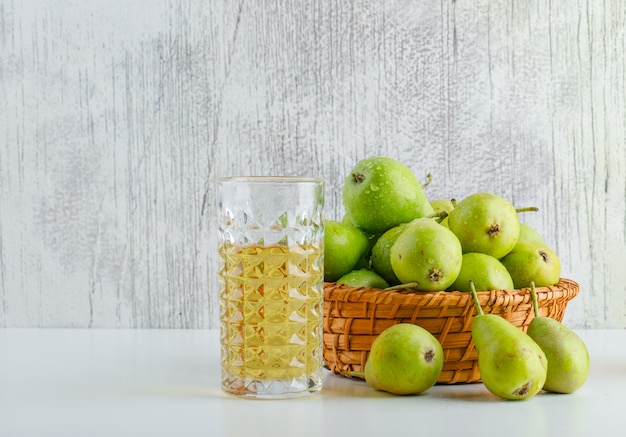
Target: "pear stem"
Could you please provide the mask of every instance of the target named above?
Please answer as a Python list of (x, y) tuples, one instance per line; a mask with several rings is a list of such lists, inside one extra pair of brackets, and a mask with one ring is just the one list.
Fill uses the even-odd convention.
[(438, 211), (440, 212), (436, 212), (427, 216), (427, 218), (441, 218), (441, 220), (442, 220), (449, 215), (449, 213), (445, 211)]
[(521, 208), (517, 208), (515, 209), (517, 213), (524, 212), (535, 212), (539, 210), (538, 207), (525, 207)]
[(427, 176), (427, 181), (423, 184), (422, 185), (422, 189), (424, 189), (431, 183), (433, 179), (433, 175), (430, 173), (428, 173)]
[(535, 284), (534, 281), (531, 281), (530, 286), (533, 305), (535, 316), (536, 317), (540, 317), (538, 305), (538, 300), (535, 288)]
[(478, 298), (475, 286), (473, 280), (470, 280), (469, 282), (471, 290), (472, 295), (478, 315), (484, 315), (484, 313), (480, 304)]
[(416, 282), (411, 282), (409, 283), (401, 284), (389, 287), (384, 289), (385, 290), (397, 290), (408, 289), (417, 287), (418, 283)]

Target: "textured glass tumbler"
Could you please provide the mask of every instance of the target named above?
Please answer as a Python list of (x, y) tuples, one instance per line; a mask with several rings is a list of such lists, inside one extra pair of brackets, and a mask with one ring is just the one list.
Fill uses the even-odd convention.
[(324, 183), (322, 179), (290, 177), (233, 177), (221, 179), (218, 193), (220, 324), (222, 390), (230, 394), (254, 398), (277, 398), (296, 397), (319, 391), (322, 383), (323, 297), (323, 225)]

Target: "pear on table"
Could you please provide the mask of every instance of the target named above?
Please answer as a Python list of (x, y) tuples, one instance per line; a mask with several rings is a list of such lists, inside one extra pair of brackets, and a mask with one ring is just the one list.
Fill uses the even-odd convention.
[(531, 282), (531, 291), (535, 316), (529, 325), (527, 333), (542, 349), (547, 357), (548, 365), (547, 377), (543, 389), (547, 391), (566, 394), (574, 392), (584, 384), (588, 376), (590, 368), (590, 359), (587, 347), (582, 339), (573, 331), (555, 319), (545, 316), (540, 316), (536, 291), (534, 282)]
[(412, 395), (421, 393), (432, 387), (438, 379), (442, 371), (444, 358), (441, 344), (430, 332), (420, 326), (408, 323), (400, 323), (387, 328), (379, 334), (373, 342), (365, 365), (364, 374), (365, 380), (372, 388), (398, 395)]
[(493, 314), (485, 314), (480, 305), (474, 284), (470, 281), (471, 291), (477, 312), (472, 321), (471, 334), (478, 352), (478, 366), (482, 381), (489, 391), (500, 398), (511, 400), (520, 400), (527, 399), (535, 395), (543, 388), (547, 374), (547, 362), (546, 355), (533, 339), (516, 326), (500, 316)]

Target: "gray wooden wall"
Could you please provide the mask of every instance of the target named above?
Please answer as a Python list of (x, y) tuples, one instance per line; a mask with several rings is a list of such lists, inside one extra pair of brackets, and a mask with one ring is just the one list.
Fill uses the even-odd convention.
[(217, 178), (234, 174), (283, 174), (320, 176), (326, 179), (326, 218), (340, 218), (342, 211), (340, 192), (344, 177), (360, 158), (383, 154), (407, 163), (423, 181), (429, 171), (435, 178), (426, 191), (430, 198), (457, 197), (484, 190), (500, 194), (519, 206), (537, 205), (541, 210), (522, 219), (538, 229), (561, 257), (564, 275), (580, 282), (581, 294), (569, 305), (565, 320), (572, 327), (626, 328), (626, 35), (626, 7), (623, 0), (521, 1), (500, 0), (378, 1), (72, 0), (0, 0), (0, 327), (105, 327), (204, 328), (217, 326), (215, 187)]

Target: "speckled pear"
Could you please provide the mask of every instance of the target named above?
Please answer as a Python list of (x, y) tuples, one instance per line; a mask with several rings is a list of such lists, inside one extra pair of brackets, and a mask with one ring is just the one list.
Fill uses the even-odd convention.
[(444, 358), (441, 344), (430, 332), (420, 326), (408, 323), (400, 323), (389, 327), (379, 334), (372, 343), (364, 371), (366, 382), (373, 388), (394, 394), (403, 395), (419, 394), (431, 388), (437, 381), (442, 371)]
[(584, 341), (573, 331), (555, 319), (545, 316), (540, 316), (534, 282), (531, 287), (535, 317), (529, 325), (527, 332), (543, 350), (547, 358), (548, 364), (548, 370), (546, 380), (543, 389), (547, 391), (559, 393), (571, 393), (579, 389), (586, 382), (590, 368), (590, 357)]
[(477, 291), (498, 290), (506, 290), (514, 288), (512, 279), (505, 267), (495, 258), (489, 255), (479, 253), (472, 252), (463, 254), (461, 269), (457, 278), (448, 290), (462, 291), (466, 292), (470, 291), (470, 281), (473, 281)]
[(520, 222), (520, 231), (517, 243), (525, 242), (530, 243), (534, 243), (545, 244), (544, 240), (540, 233), (530, 226), (524, 223)]
[(472, 338), (478, 351), (478, 366), (482, 381), (489, 391), (500, 398), (511, 400), (520, 400), (527, 399), (537, 394), (543, 387), (546, 380), (548, 363), (545, 354), (535, 341), (519, 328), (500, 316), (493, 314), (484, 314), (479, 302), (475, 288), (471, 282), (472, 293), (478, 314), (473, 319), (471, 327)]
[(417, 290), (424, 291), (439, 291), (444, 290), (452, 284), (457, 277), (461, 268), (462, 260), (462, 248), (456, 236), (448, 229), (429, 218), (419, 218), (407, 224), (391, 248), (390, 253), (390, 260), (393, 271), (402, 284), (414, 283)]
[(354, 287), (366, 287), (383, 289), (389, 287), (389, 284), (379, 275), (373, 271), (365, 269), (356, 269), (339, 278), (336, 282), (338, 284), (345, 284)]
[(524, 242), (519, 242), (515, 246), (501, 261), (511, 275), (515, 288), (525, 288), (532, 280), (538, 286), (548, 286), (553, 285), (559, 282), (561, 271), (561, 267), (559, 258), (555, 252), (544, 244)]
[(342, 191), (342, 199), (347, 213), (355, 224), (369, 234), (381, 234), (387, 230), (401, 223), (406, 223), (418, 217), (425, 217), (433, 214), (434, 210), (425, 195), (421, 184), (413, 172), (404, 164), (391, 158), (378, 156), (364, 159), (358, 162), (345, 179)]
[(502, 197), (488, 192), (480, 192), (469, 195), (460, 202), (456, 206), (448, 215), (448, 225), (451, 231), (455, 233), (462, 245), (464, 253), (471, 252), (478, 252), (487, 254), (499, 259), (508, 253), (515, 245), (519, 236), (519, 221), (515, 207)]

